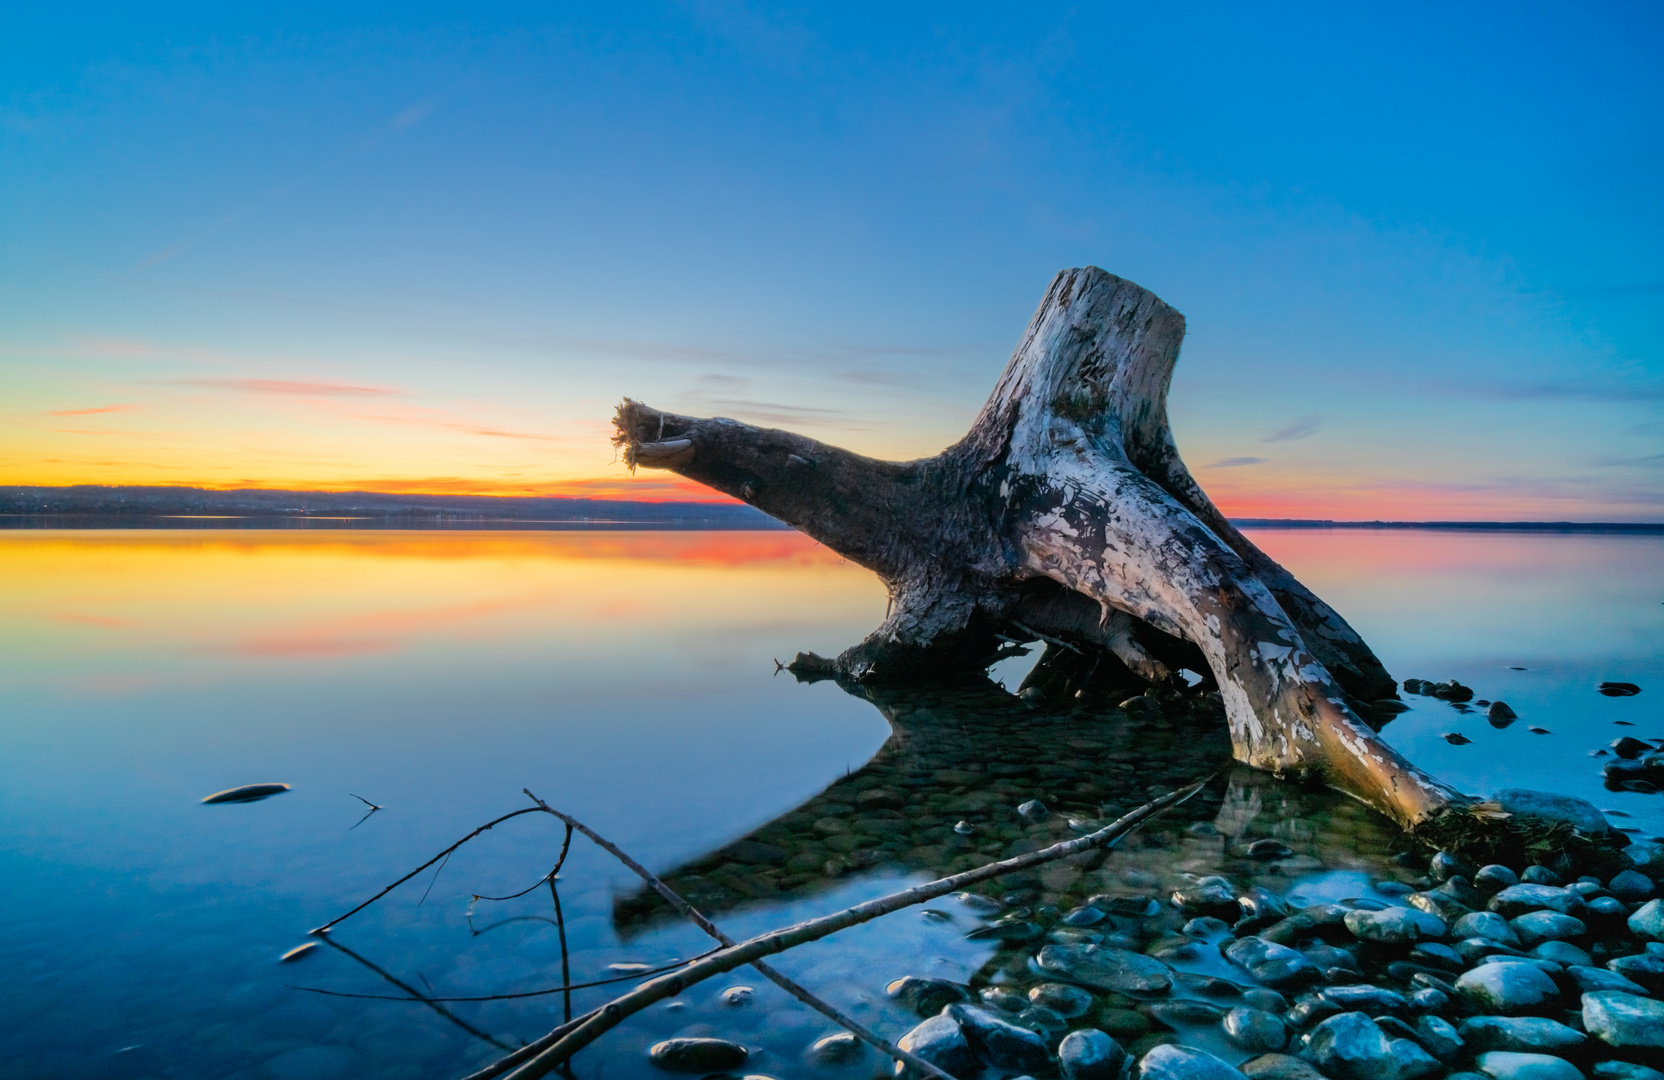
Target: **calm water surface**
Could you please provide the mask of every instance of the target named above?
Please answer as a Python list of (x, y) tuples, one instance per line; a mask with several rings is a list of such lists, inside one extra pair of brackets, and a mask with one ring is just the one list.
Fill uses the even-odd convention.
[[(1229, 753), (1219, 724), (1198, 712), (1158, 724), (1030, 709), (994, 687), (869, 701), (774, 674), (772, 658), (842, 649), (882, 620), (886, 598), (874, 578), (792, 533), (16, 532), (0, 533), (0, 971), (0, 1073), (21, 1077), (445, 1078), (466, 1072), (560, 1021), (559, 995), (446, 1007), (304, 992), (407, 996), (376, 969), (425, 994), (457, 998), (558, 985), (561, 950), (546, 891), (498, 904), (472, 898), (520, 891), (547, 871), (561, 836), (542, 816), (516, 818), (350, 922), (302, 961), (277, 963), (314, 926), (361, 901), (475, 826), (524, 803), (523, 786), (580, 817), (677, 883), (738, 938), (1066, 834), (1066, 814), (1095, 819), (1210, 771)], [(1605, 792), (1590, 752), (1620, 734), (1664, 736), (1664, 537), (1257, 530), (1253, 538), (1347, 615), (1399, 678), (1458, 679), (1520, 713), (1506, 730), (1423, 697), (1386, 732), (1415, 761), (1470, 792), (1531, 785), (1584, 795), (1642, 834), (1664, 833), (1664, 796)], [(1224, 872), (1305, 897), (1363, 895), (1385, 874), (1392, 832), (1348, 802), (1239, 773), (1103, 862), (1056, 867), (1010, 886), (1036, 902), (1070, 902), (1093, 892), (1153, 892), (1181, 872)], [(1024, 985), (1023, 953), (964, 937), (979, 920), (951, 901), (934, 918), (907, 911), (792, 954), (779, 966), (894, 1037), (913, 1023), (882, 996), (884, 983), (908, 973)], [(755, 1047), (752, 1072), (854, 1078), (873, 1074), (876, 1058), (836, 1069), (805, 1066), (801, 1049), (831, 1026), (743, 971), (636, 1018), (576, 1059), (579, 1077), (648, 1076), (642, 1048), (673, 1033), (721, 1033)], [(707, 942), (642, 898), (631, 875), (580, 840), (560, 881), (573, 980), (607, 977), (614, 963), (659, 964), (705, 950)], [(262, 780), (292, 783), (292, 792), (254, 805), (201, 806), (204, 794)], [(1258, 835), (1280, 836), (1301, 854), (1279, 868), (1250, 867), (1231, 852)], [(1026, 833), (1009, 808), (1038, 794), (1060, 813)], [(1640, 697), (1609, 700), (1593, 690), (1605, 678), (1641, 683)], [(718, 995), (737, 984), (756, 988), (749, 1004), (725, 1005)], [(594, 989), (573, 995), (580, 1011), (605, 999)], [(366, 821), (355, 794), (385, 807)], [(1211, 971), (1206, 955), (1178, 966)], [(993, 674), (1015, 688), (1021, 670)]]

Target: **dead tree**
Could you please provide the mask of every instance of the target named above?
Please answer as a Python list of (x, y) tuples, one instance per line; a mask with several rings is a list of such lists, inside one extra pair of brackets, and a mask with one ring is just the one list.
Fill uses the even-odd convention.
[(788, 432), (670, 414), (627, 399), (618, 411), (616, 440), (628, 465), (668, 469), (747, 502), (878, 574), (890, 589), (891, 611), (876, 632), (832, 661), (800, 655), (796, 670), (816, 669), (850, 680), (908, 679), (942, 671), (987, 666), (1006, 641), (1050, 641), (1109, 652), (1149, 680), (1167, 679), (1174, 656), (1196, 655), (1222, 694), (1237, 760), (1281, 774), (1315, 774), (1412, 827), (1471, 801), (1404, 760), (1359, 718), (1360, 703), (1396, 695), (1396, 685), (1369, 648), (1342, 618), (1228, 523), (1183, 465), (1170, 432), (1165, 398), (1186, 325), (1183, 316), (1147, 290), (1094, 267), (1058, 273), (985, 406), (964, 438), (935, 457), (905, 462), (875, 460)]

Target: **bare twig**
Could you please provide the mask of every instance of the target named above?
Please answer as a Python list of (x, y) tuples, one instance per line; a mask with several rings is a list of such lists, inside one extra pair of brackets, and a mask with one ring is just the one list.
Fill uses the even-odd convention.
[(497, 902), (513, 899), (523, 896), (539, 888), (546, 882), (552, 882), (559, 873), (569, 852), (573, 830), (573, 826), (567, 825), (562, 846), (554, 867), (546, 874), (525, 889), (505, 896), (498, 897), (475, 894), (474, 901), (485, 900)]
[[(479, 1030), (460, 1018), (433, 999), (423, 994), (366, 958), (326, 936), (320, 936), (323, 943), (337, 950), (378, 974), (384, 979), (409, 995), (409, 999), (421, 1002), (449, 1021), (470, 1034), (506, 1052), (513, 1051), (510, 1046)], [(325, 993), (330, 991), (313, 991)]]
[(1033, 635), (1037, 639), (1065, 648), (1078, 654), (1082, 654), (1082, 650), (1074, 644), (1060, 638), (1040, 632), (1020, 622), (1013, 621), (1012, 625), (1025, 633)]
[[(835, 1007), (763, 961), (755, 959), (751, 966), (794, 998), (814, 1009), (893, 1059), (908, 1064), (935, 1080), (954, 1080), (951, 1076), (933, 1064), (901, 1048), (843, 1013)], [(737, 943), (708, 918), (685, 900), (657, 876), (582, 823), (554, 809), (528, 790), (523, 789), (526, 795), (566, 823), (569, 831), (576, 827), (635, 872), (676, 910), (725, 947), (733, 948)]]
[[(356, 993), (330, 990), (316, 987), (291, 985), (292, 989), (328, 996), (369, 1000), (438, 1002), (451, 1003), (509, 1000), (551, 995), (571, 991), (646, 979), (684, 966), (689, 961), (679, 960), (652, 969), (609, 978), (530, 991), (476, 996), (443, 996), (433, 995), (415, 999), (400, 996)], [(698, 956), (709, 956), (720, 950), (714, 949)]]
[(679, 970), (657, 978), (616, 999), (572, 1025), (561, 1025), (567, 1032), (550, 1042), (553, 1032), (537, 1041), (547, 1046), (513, 1072), (510, 1080), (530, 1080), (547, 1074), (623, 1020), (655, 1002), (673, 996), (706, 979), (890, 913), (959, 890), (964, 887), (1112, 843), (1153, 816), (1195, 795), (1212, 776), (1141, 806), (1105, 827), (1085, 836), (877, 898), (836, 913), (754, 938), (690, 963)]

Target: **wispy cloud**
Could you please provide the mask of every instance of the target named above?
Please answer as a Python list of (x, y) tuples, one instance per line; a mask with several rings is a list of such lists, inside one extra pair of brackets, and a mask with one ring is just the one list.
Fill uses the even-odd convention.
[(1261, 442), (1272, 443), (1301, 440), (1317, 433), (1322, 425), (1322, 416), (1311, 415), (1298, 418), (1283, 428), (1265, 437)]
[(133, 409), (135, 406), (131, 404), (114, 404), (105, 406), (53, 411), (46, 415), (60, 417), (79, 416), (114, 413)]
[(1260, 457), (1244, 456), (1223, 459), (1209, 464), (1205, 468), (1231, 468), (1262, 463), (1268, 460)]
[(362, 418), (388, 424), (431, 428), (489, 437), (555, 442), (570, 441), (569, 437), (555, 434), (515, 431), (466, 421), (446, 418), (440, 416), (402, 415), (363, 415)]
[(261, 395), (279, 395), (313, 397), (383, 397), (398, 396), (399, 391), (384, 387), (372, 387), (329, 381), (297, 381), (249, 378), (195, 378), (191, 379), (157, 380), (160, 384), (187, 386), (216, 390)]

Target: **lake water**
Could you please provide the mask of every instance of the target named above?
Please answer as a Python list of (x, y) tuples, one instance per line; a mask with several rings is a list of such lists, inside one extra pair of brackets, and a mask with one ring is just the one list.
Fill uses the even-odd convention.
[[(0, 1008), (0, 1072), (9, 1077), (417, 1078), (461, 1075), (560, 1022), (560, 995), (445, 1005), (317, 994), (297, 987), (409, 998), (378, 971), (429, 997), (470, 997), (558, 986), (561, 946), (547, 890), (497, 904), (472, 897), (519, 892), (548, 871), (562, 836), (553, 819), (533, 814), (504, 824), (344, 925), (300, 961), (278, 963), (314, 926), (345, 911), (481, 823), (526, 804), (523, 787), (584, 820), (691, 895), (738, 938), (1066, 834), (1065, 815), (1106, 816), (1216, 768), (1229, 754), (1221, 724), (1196, 714), (1153, 724), (1032, 709), (994, 688), (860, 700), (830, 683), (800, 685), (773, 665), (801, 649), (834, 654), (882, 620), (886, 596), (873, 577), (793, 533), (57, 531), (0, 531)], [(1469, 792), (1524, 785), (1584, 795), (1640, 835), (1664, 833), (1664, 796), (1605, 792), (1591, 752), (1619, 735), (1664, 736), (1664, 536), (1258, 529), (1252, 537), (1346, 615), (1399, 678), (1457, 679), (1519, 712), (1506, 730), (1424, 697), (1385, 731), (1412, 759)], [(1057, 865), (1014, 884), (1016, 903), (1070, 902), (1092, 892), (1154, 892), (1181, 873), (1219, 871), (1308, 898), (1370, 895), (1370, 882), (1404, 872), (1387, 860), (1394, 833), (1351, 802), (1239, 771), (1099, 863)], [(965, 936), (980, 920), (955, 901), (891, 916), (780, 958), (781, 969), (895, 1038), (914, 1022), (883, 995), (884, 984), (907, 973), (1022, 986), (1024, 953)], [(808, 1067), (799, 1055), (832, 1025), (743, 969), (633, 1019), (575, 1059), (579, 1077), (652, 1076), (643, 1048), (674, 1033), (718, 1033), (754, 1047), (751, 1073), (865, 1078), (882, 1063)], [(560, 880), (572, 980), (611, 977), (614, 963), (662, 964), (709, 948), (702, 936), (644, 899), (632, 875), (579, 838)], [(258, 804), (201, 806), (209, 792), (264, 780), (294, 789)], [(1299, 856), (1267, 868), (1233, 854), (1255, 836), (1283, 837)], [(1024, 830), (1009, 808), (1038, 795), (1054, 807), (1052, 822)], [(1615, 678), (1644, 686), (1637, 698), (1603, 698), (1594, 687)], [(749, 1002), (727, 1004), (720, 995), (738, 984), (755, 988)], [(1218, 966), (1204, 954), (1178, 966), (1204, 973)], [(573, 993), (580, 1012), (612, 992)]]

